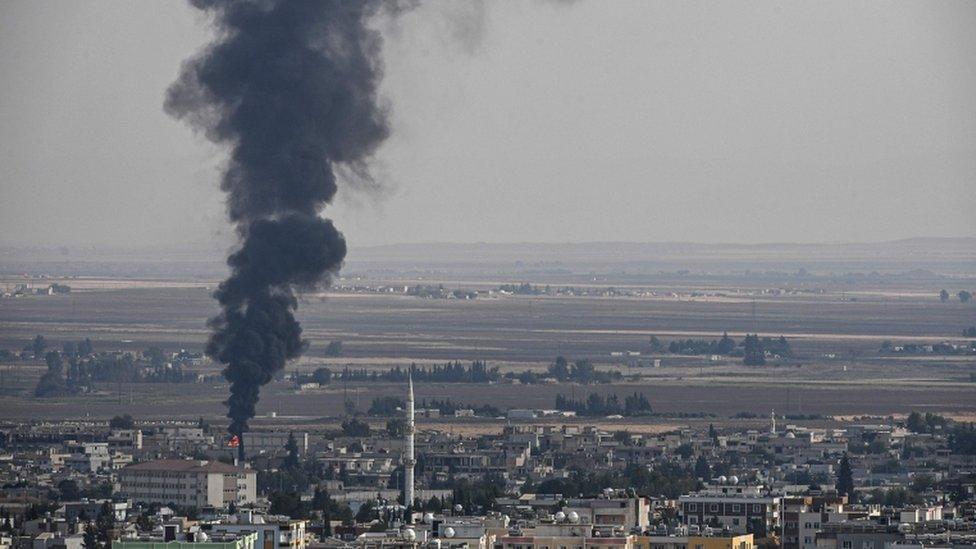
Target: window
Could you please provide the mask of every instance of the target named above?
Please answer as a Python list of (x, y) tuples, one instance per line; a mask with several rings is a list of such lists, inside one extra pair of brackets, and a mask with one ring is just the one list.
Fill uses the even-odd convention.
[(732, 507), (732, 512), (735, 513), (740, 513), (741, 511), (741, 505), (739, 504), (733, 504)]
[(761, 504), (753, 504), (753, 512), (756, 513), (762, 513), (763, 511), (763, 505)]
[(740, 519), (738, 518), (733, 518), (733, 522), (732, 520), (734, 526), (739, 526), (740, 524)]
[(697, 524), (697, 517), (692, 516), (690, 517), (689, 518), (689, 524)]
[(690, 511), (692, 512), (697, 510), (697, 506), (696, 503), (688, 503), (687, 506), (688, 511)]
[(850, 541), (844, 541), (842, 545), (842, 548), (845, 549), (851, 549), (852, 547), (852, 542)]
[(714, 512), (712, 513), (718, 512), (719, 505), (717, 503), (713, 503), (709, 505), (709, 508), (710, 512)]

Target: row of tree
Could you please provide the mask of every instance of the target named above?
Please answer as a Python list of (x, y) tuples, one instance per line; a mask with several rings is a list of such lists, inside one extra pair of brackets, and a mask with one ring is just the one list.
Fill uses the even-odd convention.
[(548, 376), (562, 382), (574, 382), (583, 384), (598, 383), (608, 383), (620, 378), (621, 374), (616, 371), (604, 371), (596, 370), (595, 366), (589, 361), (584, 359), (578, 360), (570, 364), (568, 360), (563, 356), (559, 356), (555, 360), (547, 369)]
[(413, 364), (407, 368), (396, 366), (386, 371), (345, 368), (337, 373), (326, 367), (319, 368), (309, 374), (298, 374), (295, 379), (299, 383), (315, 382), (322, 385), (338, 382), (373, 382), (377, 381), (392, 382), (406, 382), (410, 375), (418, 382), (465, 383), (485, 383), (497, 381), (501, 378), (497, 368), (492, 368), (482, 361), (475, 361), (467, 366), (458, 360), (440, 365), (433, 365), (429, 367), (419, 367)]
[(605, 397), (599, 393), (593, 392), (584, 400), (573, 399), (560, 394), (555, 397), (555, 408), (562, 411), (571, 411), (581, 416), (599, 416), (618, 415), (630, 417), (649, 415), (653, 412), (649, 401), (643, 393), (636, 392), (625, 397), (622, 404), (616, 393)]
[[(971, 292), (964, 290), (957, 292), (956, 296), (961, 303), (969, 303), (972, 299), (973, 296)], [(946, 303), (950, 298), (950, 293), (945, 289), (941, 289), (939, 296), (941, 301)]]
[(41, 377), (35, 387), (34, 393), (36, 397), (52, 397), (79, 394), (93, 390), (96, 383), (147, 382), (178, 383), (195, 381), (197, 375), (186, 370), (184, 365), (189, 363), (189, 357), (181, 361), (178, 357), (168, 361), (164, 353), (158, 348), (150, 348), (140, 356), (130, 353), (91, 353), (86, 355), (72, 354), (56, 351), (48, 351), (44, 358), (48, 369)]
[(689, 339), (685, 340), (675, 340), (670, 342), (667, 348), (668, 352), (673, 354), (694, 355), (729, 355), (736, 349), (737, 343), (725, 332), (720, 340)]

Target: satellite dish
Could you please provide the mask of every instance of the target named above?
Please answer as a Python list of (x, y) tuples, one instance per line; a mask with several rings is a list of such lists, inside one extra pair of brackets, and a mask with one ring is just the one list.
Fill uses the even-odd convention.
[(737, 476), (732, 476), (729, 478), (729, 482), (732, 484), (738, 484), (739, 480)]
[(403, 534), (405, 539), (409, 541), (413, 541), (416, 540), (416, 532), (412, 529), (407, 528), (409, 529), (404, 530)]
[(568, 518), (569, 522), (574, 523), (574, 524), (579, 522), (580, 521), (580, 517), (578, 513), (574, 511), (573, 511), (568, 514)]
[(560, 511), (555, 514), (555, 517), (554, 517), (557, 522), (561, 522), (565, 521), (566, 517), (565, 513), (561, 511)]
[(458, 513), (462, 512), (463, 510), (463, 506), (460, 504), (456, 504), (454, 507), (454, 511)]
[(444, 537), (448, 538), (452, 538), (454, 537), (456, 533), (453, 527), (447, 527), (444, 531)]
[(432, 512), (428, 512), (424, 514), (423, 519), (425, 523), (430, 523), (434, 520), (434, 516)]
[(722, 484), (726, 484), (728, 480), (726, 476), (723, 475), (718, 478), (719, 483)]

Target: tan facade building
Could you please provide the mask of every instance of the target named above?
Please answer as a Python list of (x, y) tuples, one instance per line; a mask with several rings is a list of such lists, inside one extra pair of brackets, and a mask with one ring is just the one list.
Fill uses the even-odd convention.
[(126, 467), (119, 472), (120, 488), (123, 496), (137, 502), (167, 504), (198, 507), (209, 506), (223, 508), (232, 503), (239, 506), (254, 503), (256, 498), (256, 471), (224, 463), (211, 461), (173, 459), (144, 462)]

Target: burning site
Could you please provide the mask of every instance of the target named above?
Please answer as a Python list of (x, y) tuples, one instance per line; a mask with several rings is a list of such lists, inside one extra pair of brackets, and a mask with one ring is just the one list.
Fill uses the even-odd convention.
[(240, 238), (240, 245), (226, 260), (232, 272), (214, 294), (223, 311), (209, 322), (213, 331), (206, 348), (207, 354), (222, 364), (232, 392), (227, 401), (230, 430), (244, 458), (243, 434), (255, 412), (261, 389), (308, 345), (296, 316), (296, 292), (327, 286), (341, 266), (347, 250), (342, 233), (320, 213), (335, 197), (341, 166), (347, 185), (370, 179), (368, 160), (389, 133), (385, 110), (378, 104), (377, 87), (382, 70), (379, 56), (382, 40), (378, 33), (367, 28), (367, 19), (380, 7), (378, 2), (242, 2), (201, 0), (193, 4), (209, 15), (217, 38), (186, 63), (166, 97), (166, 111), (229, 150), (220, 188), (226, 193), (227, 213)]

